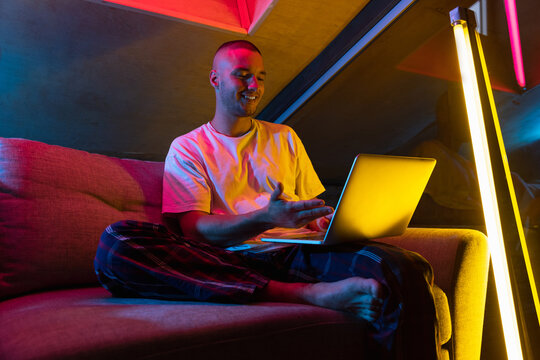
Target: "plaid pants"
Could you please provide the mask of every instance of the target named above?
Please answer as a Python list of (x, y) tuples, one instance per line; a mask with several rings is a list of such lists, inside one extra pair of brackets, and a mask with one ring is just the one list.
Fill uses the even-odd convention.
[(101, 284), (115, 296), (126, 297), (139, 297), (178, 300), (186, 299), (217, 302), (244, 303), (251, 301), (255, 292), (265, 287), (270, 280), (289, 282), (332, 282), (355, 276), (375, 279), (385, 287), (388, 295), (384, 300), (382, 314), (369, 330), (369, 335), (379, 347), (377, 355), (372, 358), (413, 359), (437, 359), (439, 348), (437, 320), (431, 287), (433, 280), (432, 267), (418, 254), (390, 245), (369, 241), (330, 247), (302, 245), (290, 247), (267, 253), (232, 252), (200, 242), (184, 239), (169, 231), (163, 225), (133, 221), (122, 221), (109, 226), (102, 235), (94, 262), (96, 273)]

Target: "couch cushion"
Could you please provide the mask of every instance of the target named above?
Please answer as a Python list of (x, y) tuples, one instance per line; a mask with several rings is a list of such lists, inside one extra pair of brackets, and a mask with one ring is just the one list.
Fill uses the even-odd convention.
[(439, 328), (439, 332), (441, 344), (446, 344), (450, 340), (452, 333), (452, 328), (451, 317), (449, 308), (448, 299), (445, 293), (435, 284), (433, 287), (433, 294), (435, 302), (437, 316), (438, 320)]
[(93, 259), (100, 235), (108, 224), (124, 219), (160, 222), (163, 163), (121, 159), (114, 158), (28, 140), (0, 138), (0, 299), (40, 289), (97, 282), (93, 270)]
[(279, 303), (262, 303), (247, 305), (226, 305), (140, 299), (111, 298), (107, 292), (100, 288), (55, 291), (24, 296), (0, 303), (0, 353), (9, 360), (36, 359), (198, 359), (232, 358), (237, 359), (299, 359), (318, 358), (341, 359), (357, 358), (364, 350), (363, 335), (366, 323), (336, 311), (307, 305)]

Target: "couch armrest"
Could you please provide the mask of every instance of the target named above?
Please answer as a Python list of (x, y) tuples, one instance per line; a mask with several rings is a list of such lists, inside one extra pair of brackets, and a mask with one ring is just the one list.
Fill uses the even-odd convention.
[(434, 270), (435, 282), (446, 294), (449, 302), (453, 333), (452, 340), (452, 351), (454, 359), (480, 359), (483, 322), (489, 265), (489, 255), (486, 235), (476, 230), (461, 229), (410, 228), (404, 234), (400, 236), (377, 239), (377, 241), (388, 243), (419, 253), (430, 262)]

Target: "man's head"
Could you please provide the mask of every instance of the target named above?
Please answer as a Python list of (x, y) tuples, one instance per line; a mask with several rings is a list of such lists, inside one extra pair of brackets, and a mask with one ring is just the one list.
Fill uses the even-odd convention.
[(210, 73), (210, 83), (214, 87), (216, 94), (216, 111), (228, 116), (241, 117), (249, 117), (254, 115), (258, 104), (264, 92), (264, 82), (266, 75), (261, 54), (258, 48), (253, 44), (244, 40), (238, 40), (225, 43), (218, 48), (215, 55), (212, 69)]
[(215, 53), (214, 58), (213, 67), (214, 69), (216, 65), (216, 61), (223, 51), (225, 51), (231, 48), (242, 48), (253, 51), (257, 52), (258, 54), (262, 56), (262, 54), (258, 47), (249, 41), (245, 40), (234, 40), (232, 41), (226, 42), (219, 46)]

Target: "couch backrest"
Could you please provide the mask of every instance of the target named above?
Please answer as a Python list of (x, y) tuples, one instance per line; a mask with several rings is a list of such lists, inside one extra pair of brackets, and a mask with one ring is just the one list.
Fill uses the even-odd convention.
[(107, 225), (123, 219), (130, 219), (162, 223), (161, 208), (163, 163), (115, 158), (23, 139), (0, 138), (0, 299), (38, 290), (67, 286), (96, 283), (93, 267), (93, 260), (100, 235)]

